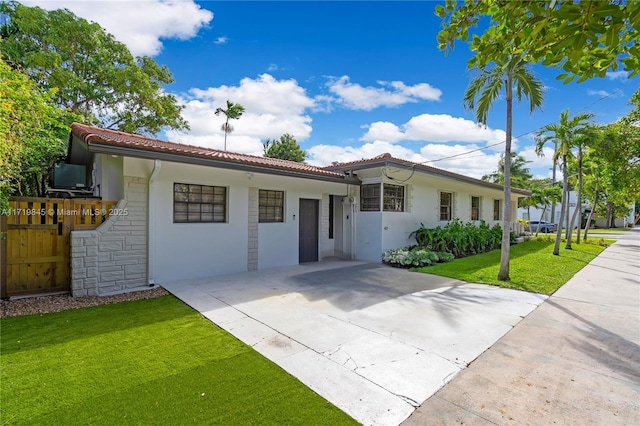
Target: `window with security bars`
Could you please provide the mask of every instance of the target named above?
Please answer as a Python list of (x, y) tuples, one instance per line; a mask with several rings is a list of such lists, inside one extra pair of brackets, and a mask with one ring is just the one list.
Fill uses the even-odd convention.
[(471, 219), (472, 221), (476, 221), (480, 220), (480, 197), (471, 196)]
[(259, 223), (280, 222), (284, 222), (284, 191), (264, 190), (259, 190)]
[(365, 184), (361, 185), (360, 194), (360, 211), (380, 211), (380, 184)]
[(501, 211), (501, 203), (499, 199), (495, 199), (494, 201), (493, 214), (493, 219), (496, 220), (500, 220), (501, 218), (500, 209)]
[(227, 187), (174, 183), (174, 223), (195, 223), (226, 222), (227, 200)]
[(385, 183), (383, 186), (383, 210), (387, 211), (404, 212), (404, 186), (399, 185), (387, 184)]
[(452, 219), (453, 203), (453, 193), (447, 192), (440, 192), (440, 221), (449, 221)]

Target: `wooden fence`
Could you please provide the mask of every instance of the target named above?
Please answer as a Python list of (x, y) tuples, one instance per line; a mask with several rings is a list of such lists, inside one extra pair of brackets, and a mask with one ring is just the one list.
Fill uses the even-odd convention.
[(2, 298), (23, 295), (70, 291), (70, 234), (71, 230), (94, 229), (105, 221), (116, 202), (96, 199), (64, 199), (21, 197), (14, 197), (9, 199), (9, 208), (0, 215), (0, 224), (3, 235), (0, 257), (2, 261), (0, 267), (0, 288)]

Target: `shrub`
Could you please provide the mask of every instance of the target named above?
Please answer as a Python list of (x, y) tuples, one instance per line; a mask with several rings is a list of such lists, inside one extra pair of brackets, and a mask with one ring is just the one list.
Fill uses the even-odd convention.
[(436, 252), (435, 254), (437, 255), (439, 264), (440, 263), (444, 263), (449, 262), (455, 259), (455, 256), (450, 253), (444, 252)]
[(501, 243), (502, 233), (501, 227), (497, 224), (492, 227), (483, 221), (478, 225), (472, 222), (464, 223), (458, 219), (455, 219), (443, 227), (439, 226), (433, 229), (425, 228), (423, 224), (419, 229), (412, 232), (409, 236), (415, 238), (418, 245), (432, 251), (452, 253), (455, 257), (462, 257), (492, 250), (499, 247)]
[(382, 258), (383, 262), (398, 267), (419, 267), (428, 266), (434, 263), (441, 262), (447, 262), (453, 260), (454, 256), (449, 253), (431, 251), (419, 246), (412, 247), (407, 247), (393, 250), (389, 250), (383, 253)]

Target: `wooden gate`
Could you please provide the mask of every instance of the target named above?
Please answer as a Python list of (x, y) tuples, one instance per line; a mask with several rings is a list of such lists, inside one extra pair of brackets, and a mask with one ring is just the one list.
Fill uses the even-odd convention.
[(73, 229), (92, 229), (104, 222), (115, 202), (105, 202), (95, 199), (58, 199), (46, 198), (14, 197), (9, 200), (9, 210), (2, 212), (2, 230), (5, 234), (0, 255), (2, 262), (1, 281), (2, 297), (70, 291), (70, 234)]

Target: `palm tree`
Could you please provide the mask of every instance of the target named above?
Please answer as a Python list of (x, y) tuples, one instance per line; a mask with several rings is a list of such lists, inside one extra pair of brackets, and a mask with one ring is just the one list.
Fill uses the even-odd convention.
[(531, 221), (531, 214), (530, 210), (532, 206), (537, 208), (542, 205), (546, 205), (546, 201), (542, 197), (542, 188), (538, 187), (531, 187), (532, 195), (521, 199), (519, 199), (519, 207), (526, 208), (527, 210), (527, 215), (528, 221)]
[(587, 158), (583, 166), (587, 171), (587, 175), (589, 179), (586, 184), (591, 184), (593, 193), (593, 200), (591, 205), (591, 209), (587, 218), (584, 231), (584, 241), (587, 242), (588, 232), (598, 201), (601, 189), (602, 169), (603, 167), (601, 157), (588, 155), (594, 153), (594, 151), (587, 151)]
[(512, 116), (513, 99), (514, 91), (519, 102), (523, 96), (529, 99), (530, 107), (530, 113), (542, 105), (542, 82), (534, 76), (521, 56), (507, 56), (507, 60), (495, 62), (479, 69), (479, 75), (471, 81), (465, 92), (463, 104), (467, 110), (474, 110), (478, 123), (486, 123), (489, 110), (503, 91), (506, 104), (506, 134), (504, 158), (504, 211), (502, 223), (502, 236), (500, 269), (498, 275), (498, 279), (504, 281), (509, 280), (510, 232), (511, 208), (511, 183), (510, 172), (511, 168)]
[[(596, 131), (592, 128), (586, 128), (584, 132), (575, 138), (575, 143), (578, 149), (577, 161), (578, 175), (578, 190), (576, 206), (571, 219), (569, 227), (569, 235), (570, 237), (578, 214), (582, 214), (583, 179), (583, 169), (584, 151), (592, 142), (596, 137)], [(576, 243), (580, 244), (581, 219), (580, 217), (577, 229)], [(565, 249), (571, 249), (571, 238), (568, 238)]]
[(226, 116), (226, 122), (220, 127), (224, 132), (224, 150), (226, 151), (227, 134), (231, 133), (234, 130), (232, 125), (229, 122), (230, 119), (239, 119), (242, 115), (246, 109), (242, 105), (233, 103), (228, 100), (226, 102), (228, 108), (225, 109), (218, 107), (215, 112), (215, 115), (222, 113)]
[[(528, 182), (534, 177), (530, 172), (530, 169), (526, 167), (526, 164), (531, 162), (526, 160), (522, 156), (512, 152), (511, 154), (510, 169), (511, 185), (520, 188), (524, 188), (528, 186)], [(504, 154), (501, 154), (497, 170), (488, 175), (481, 176), (483, 180), (495, 183), (504, 184)]]
[[(569, 212), (569, 189), (568, 162), (569, 158), (572, 154), (571, 150), (574, 146), (576, 142), (576, 137), (585, 133), (588, 126), (588, 122), (593, 116), (593, 114), (583, 113), (577, 115), (569, 119), (569, 110), (561, 112), (560, 121), (555, 123), (544, 126), (536, 135), (536, 151), (538, 155), (543, 155), (542, 151), (543, 147), (548, 141), (553, 140), (556, 150), (553, 157), (561, 159), (561, 165), (563, 173), (562, 207), (560, 217), (553, 254), (558, 256), (562, 233), (562, 225)], [(567, 241), (571, 240), (571, 230), (568, 228)]]
[(547, 207), (551, 204), (552, 206), (559, 202), (562, 198), (560, 188), (554, 185), (543, 188), (542, 191), (541, 197), (544, 202), (544, 207), (541, 215), (539, 221), (538, 226), (536, 230), (536, 236), (538, 235), (541, 227), (541, 223), (545, 215)]

